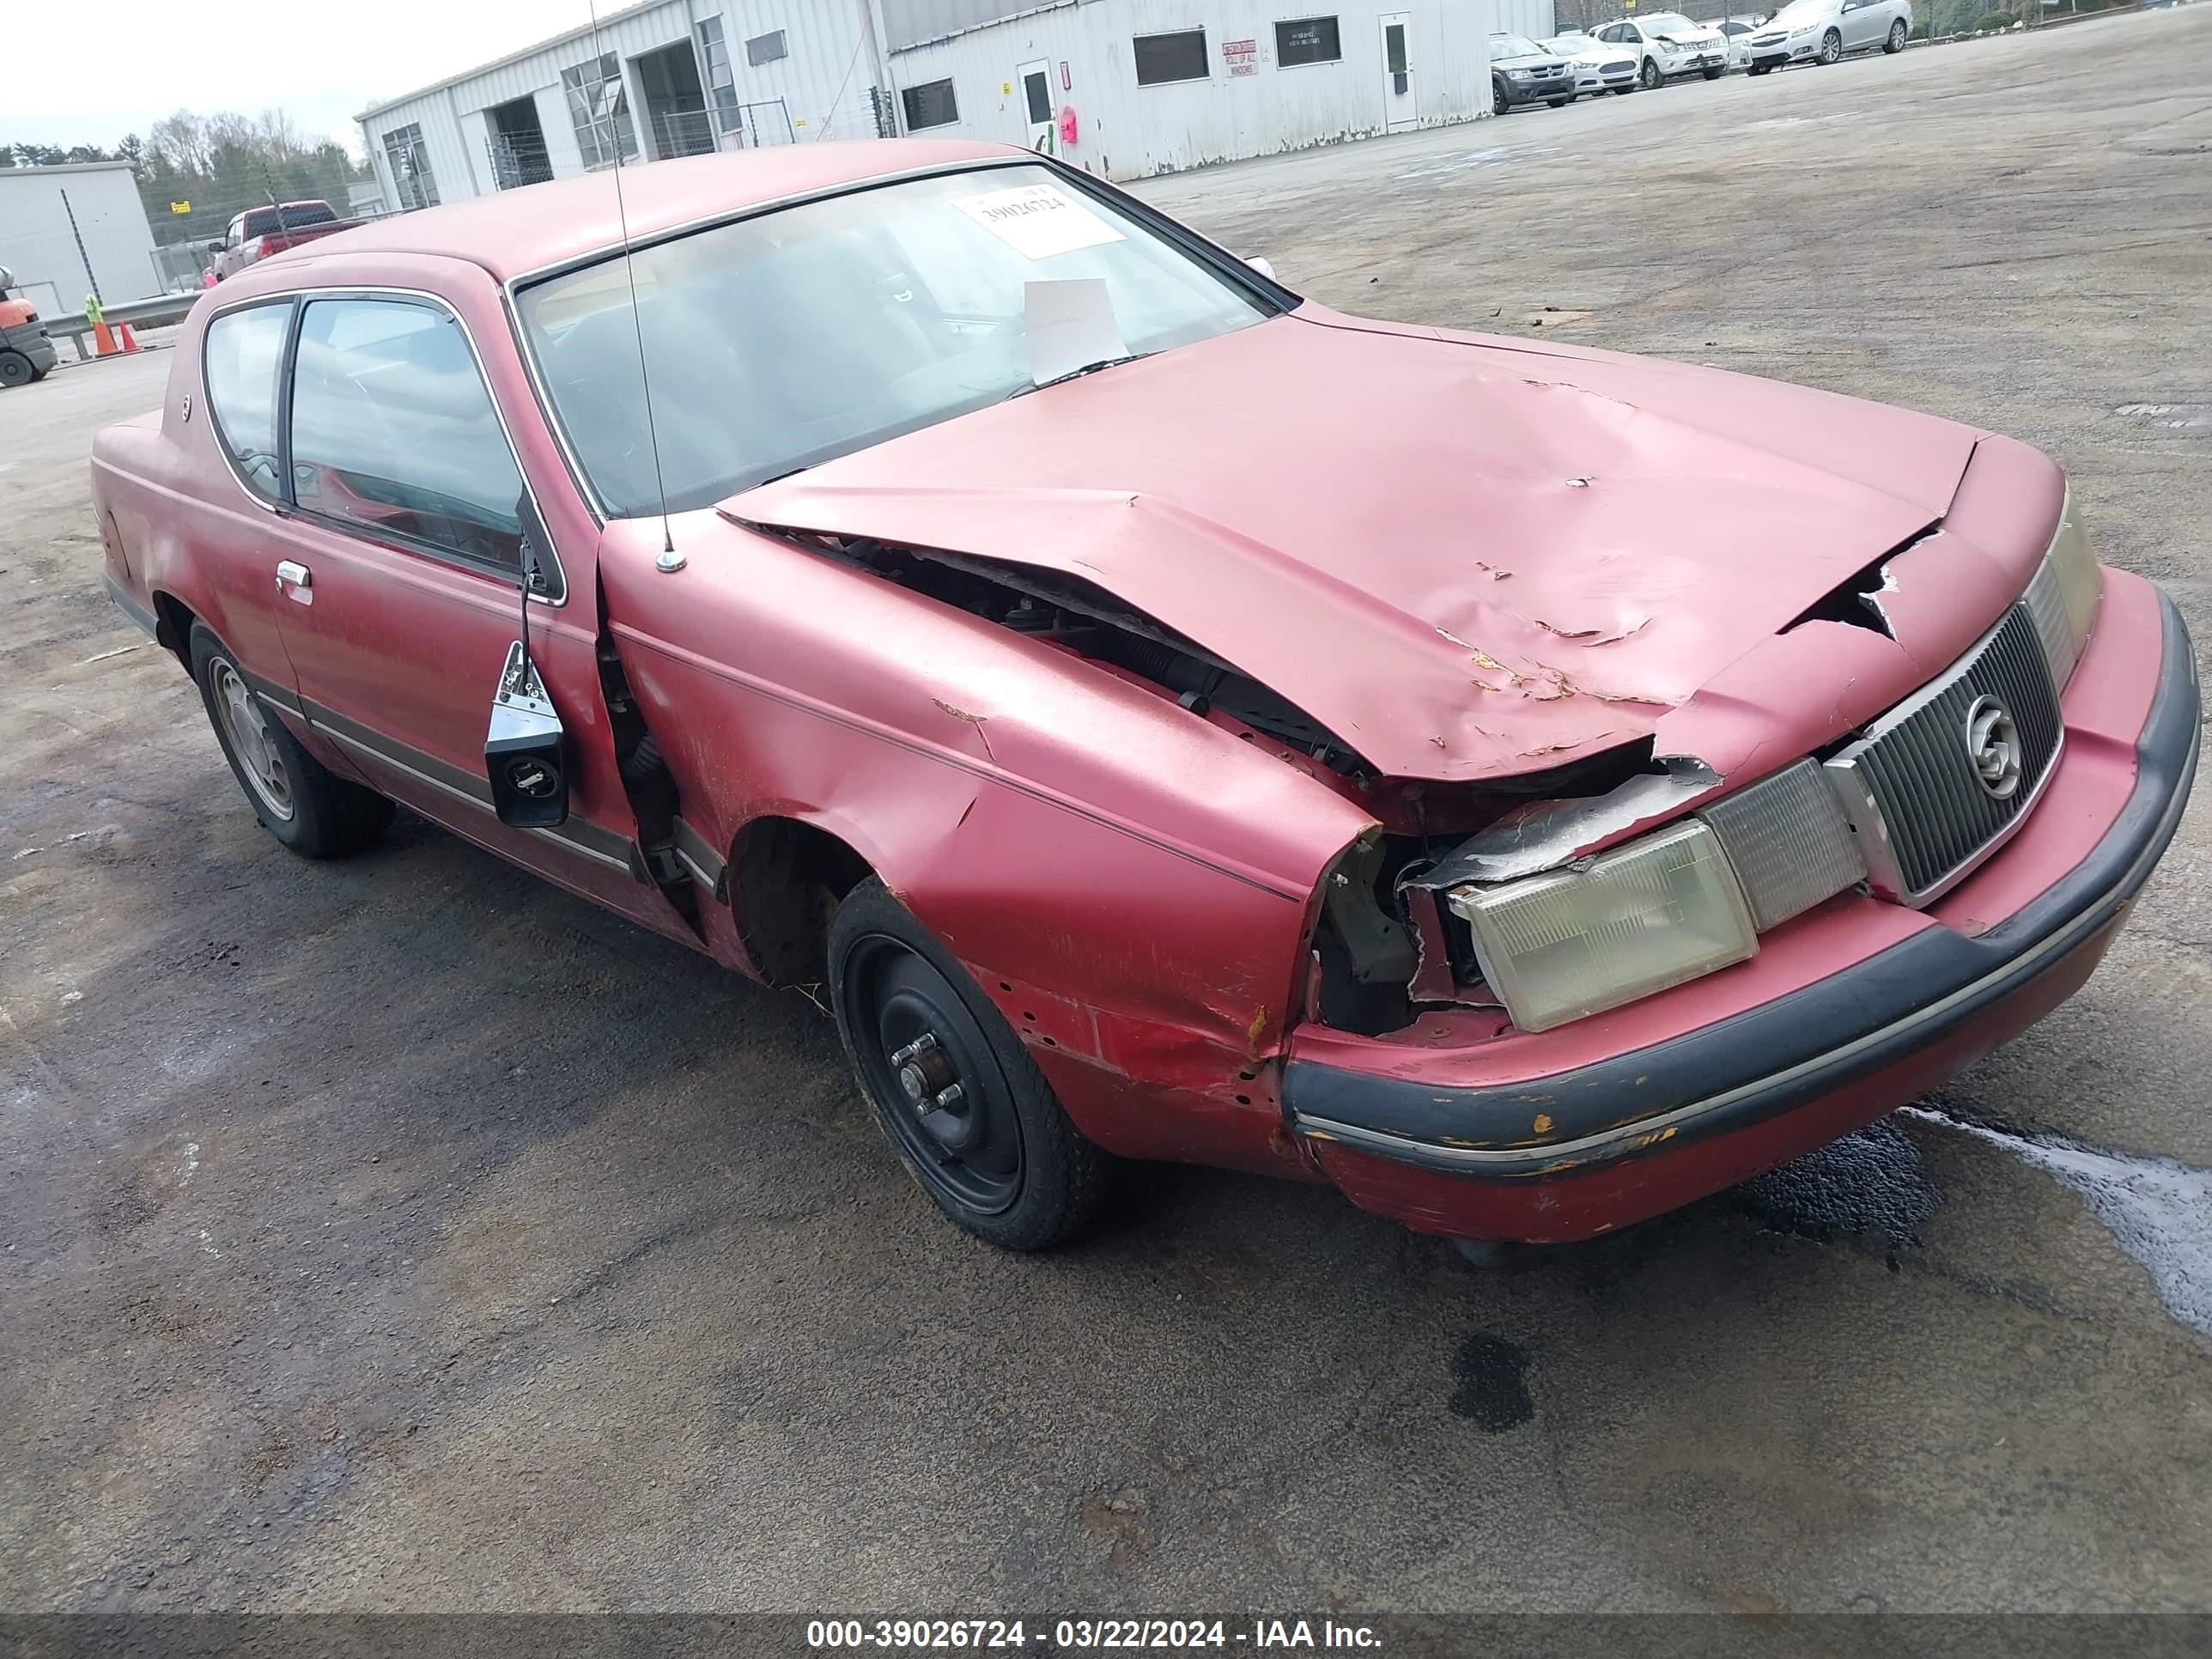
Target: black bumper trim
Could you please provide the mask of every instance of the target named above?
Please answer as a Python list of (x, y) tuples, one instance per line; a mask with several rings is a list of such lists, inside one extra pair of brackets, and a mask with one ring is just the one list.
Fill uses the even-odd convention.
[(131, 620), (151, 636), (159, 639), (158, 619), (154, 612), (141, 604), (110, 574), (104, 577), (107, 596)]
[[(2201, 705), (2189, 635), (2177, 609), (2161, 594), (2163, 655), (2160, 684), (2137, 745), (2138, 777), (2118, 818), (2083, 861), (2011, 918), (1977, 939), (1934, 927), (1831, 977), (1693, 1032), (1554, 1076), (1456, 1091), (1295, 1060), (1285, 1065), (1284, 1102), (1294, 1131), (1431, 1168), (1484, 1179), (1515, 1180), (1611, 1161), (1746, 1127), (1826, 1094), (1951, 1034), (2069, 955), (2118, 916), (2145, 881), (2172, 837), (2197, 769)], [(1808, 1032), (1841, 1037), (1833, 1046), (1806, 1054)], [(1551, 1120), (1545, 1135), (1529, 1133), (1539, 1116)]]

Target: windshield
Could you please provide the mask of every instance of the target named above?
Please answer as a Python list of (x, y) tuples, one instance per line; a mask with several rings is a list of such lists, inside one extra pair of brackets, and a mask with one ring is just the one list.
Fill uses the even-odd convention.
[(1493, 60), (1522, 57), (1546, 55), (1530, 40), (1513, 34), (1493, 34), (1490, 39), (1490, 56)]
[(1703, 27), (1680, 14), (1657, 13), (1638, 19), (1649, 29), (1662, 34), (1698, 32)]
[(1828, 0), (1794, 0), (1769, 20), (1769, 27), (1801, 27), (1822, 20), (1832, 9)]
[(602, 261), (523, 290), (520, 314), (543, 382), (577, 460), (611, 516), (641, 516), (660, 508), (640, 381), (641, 336), (667, 503), (672, 511), (702, 507), (766, 481), (998, 402), (1031, 384), (1024, 311), (1029, 283), (1103, 278), (1121, 343), (1129, 355), (1148, 354), (1229, 332), (1273, 314), (1261, 301), (1137, 221), (1036, 166), (968, 171), (860, 190), (696, 232), (619, 258)]

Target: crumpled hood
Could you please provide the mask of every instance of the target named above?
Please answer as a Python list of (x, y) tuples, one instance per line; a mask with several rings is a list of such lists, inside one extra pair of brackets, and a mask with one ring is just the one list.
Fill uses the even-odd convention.
[(1101, 586), (1297, 704), (1389, 776), (1469, 781), (1536, 770), (1650, 735), (1662, 715), (1832, 589), (1943, 516), (1973, 451), (1975, 432), (1935, 418), (1772, 382), (1613, 354), (1365, 326), (1310, 307), (1216, 339), (1086, 377), (901, 437), (725, 501), (724, 514), (748, 525), (879, 538), (1056, 571)]

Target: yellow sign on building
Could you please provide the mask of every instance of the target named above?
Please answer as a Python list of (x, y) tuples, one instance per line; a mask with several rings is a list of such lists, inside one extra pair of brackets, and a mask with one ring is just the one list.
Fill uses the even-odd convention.
[(173, 201), (169, 205), (172, 215), (184, 215), (191, 212), (191, 204), (187, 201)]

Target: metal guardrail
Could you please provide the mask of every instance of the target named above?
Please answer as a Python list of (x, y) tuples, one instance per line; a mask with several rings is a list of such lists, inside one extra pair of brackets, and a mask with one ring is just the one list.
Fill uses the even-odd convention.
[[(198, 292), (188, 295), (161, 295), (102, 307), (102, 319), (111, 325), (126, 323), (137, 326), (165, 326), (181, 321), (202, 295)], [(80, 359), (88, 359), (93, 355), (85, 344), (93, 330), (90, 320), (83, 311), (56, 316), (41, 315), (38, 321), (52, 338), (69, 337)]]

